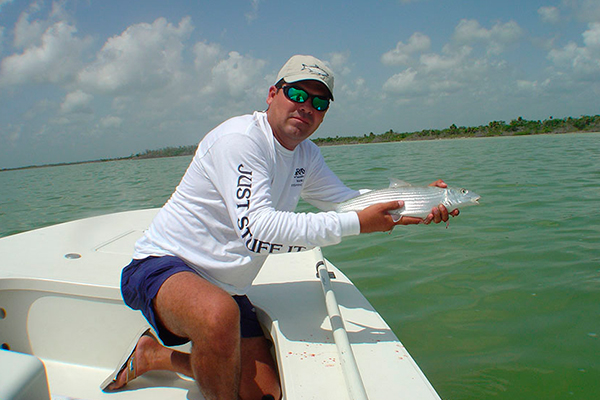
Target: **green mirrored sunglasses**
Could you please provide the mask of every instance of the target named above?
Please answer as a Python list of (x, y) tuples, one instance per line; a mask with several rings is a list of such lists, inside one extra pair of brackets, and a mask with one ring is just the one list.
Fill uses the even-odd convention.
[(312, 99), (311, 103), (314, 109), (318, 111), (325, 111), (329, 108), (330, 100), (327, 98), (321, 97), (319, 96), (311, 95), (304, 90), (297, 87), (288, 85), (289, 86), (283, 86), (282, 90), (287, 98), (292, 101), (298, 103), (303, 103), (310, 99)]

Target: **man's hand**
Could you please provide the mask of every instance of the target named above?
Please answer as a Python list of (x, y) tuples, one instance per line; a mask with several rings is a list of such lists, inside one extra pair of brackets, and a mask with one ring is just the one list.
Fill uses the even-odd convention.
[[(431, 222), (438, 223), (443, 222), (441, 221), (447, 222), (450, 216), (454, 217), (459, 215), (459, 211), (460, 210), (456, 209), (449, 213), (444, 205), (441, 204), (437, 207), (433, 207), (431, 213), (422, 221), (426, 224), (430, 224)], [(434, 186), (442, 188), (447, 188), (447, 184), (443, 180), (439, 179), (428, 186)]]
[[(424, 219), (416, 217), (406, 216), (402, 216), (397, 222), (388, 212), (404, 207), (404, 201), (391, 201), (372, 205), (358, 212), (357, 212), (360, 223), (360, 232), (365, 233), (390, 231), (397, 225), (426, 224), (434, 223), (447, 222), (450, 216), (456, 216), (460, 214), (458, 208), (449, 213), (445, 206), (441, 204), (437, 207), (433, 207), (430, 214)], [(437, 180), (428, 186), (436, 186), (442, 188), (446, 188), (447, 184), (442, 180)]]
[(392, 201), (390, 202), (380, 203), (372, 205), (362, 210), (357, 212), (360, 224), (360, 232), (363, 233), (380, 232), (390, 231), (406, 217), (402, 217), (399, 221), (395, 222), (393, 218), (388, 212), (394, 210), (404, 207), (404, 201)]

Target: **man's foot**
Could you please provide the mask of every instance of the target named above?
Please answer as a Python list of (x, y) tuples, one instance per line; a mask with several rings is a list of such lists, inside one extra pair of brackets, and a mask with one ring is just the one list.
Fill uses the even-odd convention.
[(162, 347), (149, 329), (141, 334), (133, 350), (127, 359), (120, 367), (118, 371), (105, 380), (101, 386), (102, 391), (114, 391), (123, 388), (130, 381), (150, 370), (150, 362), (149, 354)]

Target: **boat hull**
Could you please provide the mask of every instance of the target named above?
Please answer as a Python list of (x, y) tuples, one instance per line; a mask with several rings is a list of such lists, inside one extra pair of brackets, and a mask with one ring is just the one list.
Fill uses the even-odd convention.
[[(85, 219), (0, 239), (0, 252), (3, 256), (0, 271), (0, 342), (4, 349), (34, 356), (43, 362), (52, 398), (70, 397), (77, 399), (203, 399), (194, 382), (169, 372), (151, 372), (130, 382), (125, 390), (109, 394), (101, 392), (98, 386), (113, 370), (137, 332), (147, 324), (141, 314), (128, 308), (121, 299), (119, 284), (121, 268), (130, 261), (133, 244), (152, 220), (157, 210), (142, 210)], [(345, 379), (326, 308), (320, 281), (316, 275), (316, 265), (321, 259), (318, 250), (269, 257), (249, 293), (266, 333), (273, 342), (285, 399), (349, 399)], [(440, 399), (410, 355), (382, 318), (342, 272), (325, 260), (335, 277), (332, 281), (346, 330), (369, 399), (411, 398)], [(184, 351), (190, 349), (187, 345), (179, 348)], [(5, 361), (0, 352), (0, 365)]]

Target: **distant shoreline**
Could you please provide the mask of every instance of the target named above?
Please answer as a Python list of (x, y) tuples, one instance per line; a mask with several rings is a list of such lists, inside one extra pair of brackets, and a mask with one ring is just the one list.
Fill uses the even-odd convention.
[(583, 116), (577, 119), (570, 117), (559, 119), (550, 118), (546, 120), (529, 121), (520, 117), (508, 123), (501, 121), (493, 121), (486, 125), (475, 127), (458, 127), (454, 124), (445, 129), (429, 129), (408, 133), (398, 133), (390, 130), (382, 134), (377, 135), (371, 132), (362, 136), (326, 138), (317, 138), (312, 140), (319, 146), (346, 144), (384, 143), (387, 142), (444, 139), (492, 137), (503, 136), (517, 136), (547, 134), (560, 134), (594, 132), (600, 132), (600, 115), (593, 116)]
[[(328, 146), (395, 142), (445, 139), (518, 136), (552, 134), (596, 133), (600, 133), (600, 115), (593, 116), (583, 116), (577, 119), (569, 117), (562, 119), (555, 119), (551, 117), (546, 120), (531, 121), (525, 120), (520, 117), (512, 121), (508, 124), (503, 121), (493, 121), (486, 125), (475, 127), (458, 127), (453, 124), (448, 128), (440, 130), (425, 130), (408, 133), (398, 133), (390, 130), (382, 134), (369, 133), (362, 136), (351, 136), (320, 138), (310, 139), (316, 144), (323, 147)], [(175, 157), (194, 155), (198, 144), (176, 147), (168, 147), (156, 150), (150, 150), (124, 157), (59, 163), (0, 169), (0, 172), (61, 166), (65, 166), (116, 161)]]
[[(333, 142), (319, 143), (315, 143), (320, 147), (354, 145), (377, 144), (382, 144), (394, 142), (411, 142), (428, 141), (447, 140), (470, 139), (490, 138), (501, 137), (515, 137), (553, 135), (561, 135), (582, 134), (586, 133), (593, 134), (600, 134), (600, 129), (593, 131), (583, 131), (561, 132), (550, 132), (526, 134), (504, 135), (471, 136), (434, 137), (414, 137), (401, 140), (390, 140), (386, 141), (380, 140), (375, 140), (367, 142), (357, 141), (341, 141), (338, 143)], [(319, 139), (310, 139), (314, 142)], [(324, 138), (325, 140), (330, 138)]]

